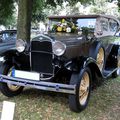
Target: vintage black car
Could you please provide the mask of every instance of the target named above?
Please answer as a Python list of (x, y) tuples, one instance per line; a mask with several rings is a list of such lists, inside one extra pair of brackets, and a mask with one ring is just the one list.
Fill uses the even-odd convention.
[(16, 30), (2, 30), (4, 31), (0, 31), (0, 55), (2, 52), (6, 52), (5, 51), (10, 49), (11, 48), (15, 47), (15, 44), (17, 32)]
[(7, 51), (1, 55), (5, 58), (4, 59), (3, 63), (0, 69), (1, 74), (0, 77), (0, 89), (3, 94), (10, 97), (20, 94), (23, 90), (23, 86), (27, 86), (47, 91), (51, 91), (65, 93), (69, 94), (69, 103), (70, 109), (76, 112), (79, 112), (86, 108), (89, 100), (91, 90), (95, 85), (100, 85), (102, 81), (106, 78), (111, 77), (117, 77), (117, 71), (119, 64), (120, 46), (114, 41), (118, 41), (119, 37), (114, 36), (119, 29), (120, 24), (118, 20), (114, 17), (102, 15), (82, 15), (80, 16), (53, 16), (49, 17), (49, 26), (46, 26), (46, 29), (48, 29), (48, 34), (45, 35), (41, 34), (34, 38), (32, 40), (30, 43), (26, 43), (25, 41), (20, 39), (16, 41), (16, 49)]

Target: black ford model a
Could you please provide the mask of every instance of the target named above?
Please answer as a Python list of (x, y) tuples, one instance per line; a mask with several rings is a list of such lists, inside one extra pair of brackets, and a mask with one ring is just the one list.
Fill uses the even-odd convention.
[(23, 40), (20, 39), (16, 41), (16, 49), (12, 49), (0, 55), (4, 58), (0, 70), (1, 73), (0, 78), (0, 88), (2, 93), (7, 96), (10, 97), (17, 95), (22, 92), (24, 86), (28, 86), (42, 90), (58, 92), (65, 93), (69, 93), (69, 103), (70, 109), (76, 112), (80, 112), (87, 106), (90, 96), (91, 88), (101, 83), (103, 79), (110, 77), (117, 77), (117, 71), (119, 63), (119, 50), (120, 52), (119, 45), (114, 41), (118, 41), (119, 37), (115, 37), (115, 33), (119, 30), (119, 21), (113, 17), (101, 15), (83, 15), (81, 16), (53, 16), (49, 17), (49, 21), (48, 34), (45, 35), (41, 34), (31, 40), (30, 44), (28, 44)]

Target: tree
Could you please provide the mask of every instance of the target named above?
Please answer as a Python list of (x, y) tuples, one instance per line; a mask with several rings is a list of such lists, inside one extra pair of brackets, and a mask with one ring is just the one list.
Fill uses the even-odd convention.
[[(19, 0), (19, 5), (18, 3), (19, 7), (18, 24), (17, 30), (18, 30), (17, 34), (17, 38), (19, 39), (23, 39), (27, 41), (28, 43), (30, 39), (30, 28), (31, 24), (29, 23), (31, 23), (32, 7), (32, 2), (33, 4), (33, 8), (34, 6), (33, 13), (35, 12), (39, 15), (41, 15), (42, 11), (45, 7), (53, 6), (54, 7), (59, 4), (60, 5), (64, 2), (66, 1), (67, 2), (72, 5), (73, 5), (79, 1), (83, 2), (81, 3), (89, 2), (86, 0), (33, 0), (35, 1), (31, 0)], [(38, 7), (35, 6), (37, 6), (40, 5), (38, 9)], [(37, 12), (38, 10), (38, 14)]]
[(19, 0), (18, 6), (19, 4), (19, 11), (18, 9), (19, 14), (18, 15), (17, 30), (17, 39), (22, 39), (27, 41), (28, 43), (30, 39), (30, 34), (31, 22), (32, 8), (33, 0)]

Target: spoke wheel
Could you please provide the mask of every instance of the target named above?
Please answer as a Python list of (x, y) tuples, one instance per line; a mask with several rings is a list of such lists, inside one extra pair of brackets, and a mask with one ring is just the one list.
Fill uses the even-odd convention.
[[(22, 86), (17, 86), (12, 84), (4, 83), (0, 82), (0, 89), (3, 94), (8, 97), (12, 97), (18, 95), (22, 92), (24, 87)], [(7, 63), (3, 63), (0, 68), (0, 74), (6, 75), (7, 76), (11, 76), (12, 75), (12, 71), (13, 67), (12, 64)]]
[[(14, 84), (7, 84), (9, 88), (11, 91), (15, 91), (19, 90), (20, 86), (12, 85)], [(11, 77), (10, 76), (12, 75), (12, 71), (13, 67), (11, 67), (8, 72), (7, 76)]]
[(88, 97), (89, 92), (90, 80), (89, 76), (87, 72), (86, 72), (83, 74), (83, 78), (82, 78), (79, 90), (79, 101), (81, 105), (84, 105)]
[(75, 94), (71, 95), (69, 95), (69, 106), (72, 111), (76, 112), (80, 112), (86, 108), (89, 100), (91, 89), (91, 79), (92, 81), (91, 77), (92, 78), (90, 69), (87, 67), (83, 69), (82, 69), (79, 74), (75, 73), (73, 73), (70, 80), (70, 84), (72, 85), (76, 85), (76, 89)]
[(104, 61), (105, 57), (104, 53), (104, 49), (101, 47), (98, 52), (96, 60), (97, 62), (98, 68), (99, 66), (100, 71), (102, 71), (104, 66)]

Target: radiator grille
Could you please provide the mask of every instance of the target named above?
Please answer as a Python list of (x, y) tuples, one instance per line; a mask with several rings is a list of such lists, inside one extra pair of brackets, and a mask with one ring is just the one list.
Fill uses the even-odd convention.
[(51, 41), (41, 41), (43, 42), (37, 41), (32, 41), (31, 44), (31, 63), (32, 71), (33, 71), (46, 74), (53, 74), (53, 67), (52, 62), (53, 58), (52, 49), (52, 45)]

